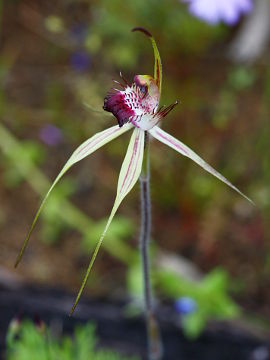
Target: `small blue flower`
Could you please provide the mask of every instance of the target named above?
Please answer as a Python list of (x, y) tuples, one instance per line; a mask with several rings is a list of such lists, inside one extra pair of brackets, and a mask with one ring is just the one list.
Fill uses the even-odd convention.
[(232, 25), (236, 24), (239, 20), (241, 15), (249, 13), (253, 9), (253, 4), (252, 0), (181, 0), (189, 3), (189, 10), (191, 14), (212, 25), (215, 25), (221, 22), (223, 22), (228, 25)]
[(53, 125), (49, 124), (43, 126), (40, 131), (39, 133), (39, 137), (46, 145), (51, 146), (56, 146), (62, 142), (63, 136), (62, 131), (57, 127)]
[(192, 313), (196, 311), (198, 307), (196, 301), (193, 299), (189, 297), (182, 297), (175, 301), (175, 308), (177, 312), (183, 315), (191, 314)]
[(83, 72), (87, 70), (88, 70), (89, 66), (90, 68), (91, 60), (90, 56), (87, 52), (83, 51), (77, 51), (72, 54), (70, 61), (73, 68), (75, 70), (79, 72)]

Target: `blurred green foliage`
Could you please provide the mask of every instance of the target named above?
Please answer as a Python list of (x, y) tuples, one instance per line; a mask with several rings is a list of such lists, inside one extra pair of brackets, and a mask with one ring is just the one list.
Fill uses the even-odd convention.
[(41, 235), (44, 242), (50, 244), (56, 243), (59, 239), (61, 234), (66, 229), (66, 225), (64, 221), (59, 218), (59, 211), (62, 207), (63, 202), (71, 196), (75, 191), (75, 184), (71, 179), (65, 178), (53, 193), (50, 199), (50, 201), (45, 208), (41, 215), (42, 221)]
[[(130, 253), (122, 246), (121, 239), (124, 239), (128, 237), (131, 237), (134, 232), (134, 226), (131, 220), (124, 217), (118, 216), (114, 220), (109, 229), (107, 233), (108, 238), (107, 245), (111, 249), (111, 253), (113, 256), (122, 258), (122, 262), (126, 256), (129, 255), (126, 260), (127, 265), (131, 265), (133, 261), (134, 256)], [(81, 245), (83, 251), (86, 252), (93, 247), (103, 230), (107, 222), (107, 217), (98, 221), (95, 226), (91, 230), (84, 234)]]
[[(203, 279), (198, 281), (191, 281), (169, 270), (153, 267), (153, 281), (156, 290), (175, 302), (180, 298), (185, 297), (193, 299), (196, 304), (196, 310), (188, 314), (179, 315), (179, 320), (186, 336), (193, 339), (199, 336), (207, 324), (211, 319), (228, 320), (239, 318), (241, 311), (238, 305), (232, 299), (229, 294), (232, 289), (232, 282), (225, 270), (217, 268), (205, 275)], [(126, 314), (130, 317), (142, 312), (144, 307), (143, 302), (143, 280), (141, 262), (137, 261), (130, 265), (127, 274), (127, 285), (133, 300), (126, 308)]]
[[(42, 146), (36, 142), (32, 141), (21, 141), (19, 149), (13, 149), (13, 154), (14, 158), (19, 159), (23, 164), (32, 163), (38, 166), (41, 165), (44, 160), (45, 153)], [(10, 187), (10, 188), (19, 186), (24, 179), (24, 178), (12, 164), (7, 158), (2, 158), (3, 168), (3, 179), (6, 187)]]
[(229, 69), (226, 81), (220, 92), (218, 101), (215, 107), (215, 111), (213, 115), (212, 121), (214, 126), (221, 129), (226, 129), (230, 121), (233, 117), (237, 110), (237, 95), (238, 95), (247, 90), (255, 83), (256, 79), (256, 73), (255, 69), (250, 69), (249, 67), (241, 66), (236, 66)]
[(216, 269), (209, 273), (199, 282), (194, 282), (183, 279), (176, 274), (165, 270), (156, 274), (157, 281), (164, 292), (170, 297), (175, 300), (181, 297), (189, 297), (196, 301), (197, 308), (194, 312), (182, 316), (181, 321), (185, 334), (191, 338), (197, 337), (205, 327), (207, 323), (210, 319), (228, 320), (237, 318), (240, 314), (240, 309), (228, 295), (231, 285), (228, 276), (224, 270), (220, 269)]
[(134, 357), (125, 357), (113, 351), (100, 349), (96, 349), (97, 341), (95, 333), (95, 328), (93, 324), (88, 324), (76, 328), (73, 337), (64, 336), (60, 339), (54, 338), (51, 332), (43, 326), (42, 327), (36, 326), (31, 321), (24, 321), (20, 323), (14, 321), (9, 328), (6, 341), (7, 345), (7, 360), (49, 360), (86, 360), (90, 359), (101, 360), (118, 360), (137, 359)]

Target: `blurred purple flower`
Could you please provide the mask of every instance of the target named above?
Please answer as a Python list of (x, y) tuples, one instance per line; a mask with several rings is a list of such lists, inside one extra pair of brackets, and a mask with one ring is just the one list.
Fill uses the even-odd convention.
[(88, 27), (86, 24), (82, 23), (79, 23), (72, 26), (69, 32), (72, 40), (79, 44), (82, 44), (84, 41), (87, 35), (88, 31)]
[(187, 315), (192, 313), (196, 311), (197, 309), (197, 304), (195, 300), (189, 297), (182, 297), (175, 301), (175, 308), (177, 312), (183, 315)]
[(181, 0), (189, 3), (189, 10), (191, 14), (212, 25), (218, 24), (222, 21), (228, 25), (233, 25), (237, 23), (241, 15), (249, 13), (253, 9), (253, 4), (252, 0)]
[(72, 54), (70, 59), (72, 68), (77, 71), (80, 72), (86, 71), (90, 66), (91, 62), (91, 60), (90, 56), (87, 52), (80, 50), (82, 51), (77, 51)]
[(51, 146), (55, 146), (61, 143), (63, 138), (63, 135), (60, 129), (54, 125), (48, 124), (42, 127), (39, 133), (39, 136), (40, 138), (46, 145)]

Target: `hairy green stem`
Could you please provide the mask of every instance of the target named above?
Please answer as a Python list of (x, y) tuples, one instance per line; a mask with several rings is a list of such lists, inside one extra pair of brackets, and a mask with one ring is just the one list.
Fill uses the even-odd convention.
[(162, 354), (162, 345), (159, 332), (159, 328), (154, 314), (150, 272), (150, 267), (149, 248), (151, 229), (151, 209), (150, 186), (150, 165), (149, 146), (150, 148), (149, 139), (149, 134), (145, 131), (145, 156), (142, 173), (140, 177), (141, 193), (141, 222), (140, 243), (140, 247), (142, 263), (144, 290), (145, 311), (146, 323), (147, 327), (148, 355), (148, 360), (161, 360)]

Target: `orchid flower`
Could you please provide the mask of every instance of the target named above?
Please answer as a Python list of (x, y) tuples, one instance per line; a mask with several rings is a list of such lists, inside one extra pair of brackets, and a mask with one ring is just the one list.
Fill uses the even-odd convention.
[(228, 25), (232, 25), (236, 24), (239, 20), (241, 15), (251, 12), (253, 5), (252, 0), (183, 0), (181, 1), (189, 3), (189, 12), (195, 16), (212, 25), (216, 25), (222, 21)]
[(159, 126), (160, 121), (174, 108), (177, 102), (172, 104), (167, 107), (159, 107), (160, 98), (162, 83), (162, 67), (160, 55), (155, 41), (151, 34), (146, 30), (142, 28), (136, 28), (132, 31), (141, 31), (149, 38), (153, 46), (155, 63), (154, 64), (154, 77), (147, 75), (136, 75), (131, 87), (120, 73), (123, 83), (116, 81), (117, 85), (121, 87), (121, 90), (116, 88), (109, 92), (105, 98), (104, 103), (104, 110), (110, 112), (116, 117), (118, 124), (96, 134), (87, 140), (76, 149), (58, 175), (47, 193), (38, 210), (18, 256), (15, 266), (17, 266), (20, 261), (39, 216), (51, 192), (62, 177), (74, 164), (80, 161), (114, 139), (128, 131), (132, 131), (132, 133), (126, 154), (120, 171), (115, 201), (110, 215), (104, 230), (100, 237), (93, 254), (76, 299), (71, 312), (73, 312), (85, 286), (91, 269), (106, 233), (119, 207), (123, 200), (135, 185), (141, 174), (144, 154), (145, 137), (149, 134), (156, 139), (173, 149), (180, 154), (189, 158), (210, 173), (222, 181), (250, 201), (250, 200), (224, 177), (215, 170), (186, 145), (163, 130)]

